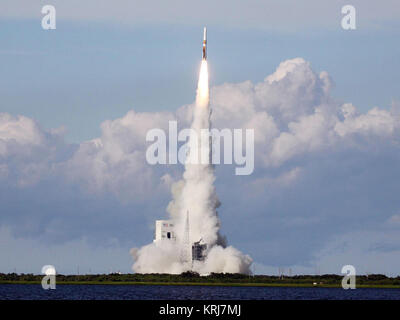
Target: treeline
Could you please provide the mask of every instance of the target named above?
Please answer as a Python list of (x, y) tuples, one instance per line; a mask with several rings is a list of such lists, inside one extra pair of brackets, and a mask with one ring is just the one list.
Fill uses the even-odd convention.
[[(77, 275), (68, 275), (56, 274), (57, 283), (64, 282), (140, 282), (163, 283), (182, 283), (186, 282), (191, 283), (246, 283), (289, 284), (340, 285), (342, 280), (343, 276), (334, 274), (316, 275), (273, 276), (265, 275), (250, 275), (223, 273), (212, 273), (206, 276), (201, 276), (197, 273), (193, 272), (186, 272), (178, 275), (168, 274), (99, 274)], [(356, 277), (356, 283), (359, 285), (400, 285), (400, 276), (391, 278), (381, 274), (372, 274), (370, 275), (361, 275)], [(0, 273), (0, 282), (40, 282), (44, 275), (7, 273), (9, 274)]]

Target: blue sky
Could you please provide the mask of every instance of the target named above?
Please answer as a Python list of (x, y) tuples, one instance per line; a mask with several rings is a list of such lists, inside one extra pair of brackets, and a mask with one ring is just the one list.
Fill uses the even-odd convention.
[[(13, 114), (22, 114), (36, 118), (46, 129), (64, 125), (67, 130), (66, 137), (69, 142), (78, 142), (98, 136), (100, 132), (99, 125), (102, 121), (122, 116), (133, 107), (136, 111), (171, 110), (193, 102), (196, 83), (202, 25), (169, 24), (123, 25), (110, 22), (60, 20), (55, 31), (42, 31), (39, 20), (7, 19), (2, 22), (2, 49), (0, 53), (2, 59), (3, 71), (0, 76), (0, 88), (3, 99), (1, 111)], [(218, 85), (226, 82), (259, 81), (272, 72), (281, 61), (301, 56), (311, 62), (314, 69), (319, 71), (327, 70), (335, 82), (334, 97), (342, 101), (352, 102), (362, 110), (367, 110), (375, 106), (390, 108), (393, 99), (398, 100), (399, 46), (396, 41), (399, 29), (392, 26), (378, 30), (364, 29), (345, 31), (341, 29), (338, 21), (338, 28), (309, 28), (295, 32), (289, 32), (218, 26), (209, 26), (209, 55), (211, 84)]]
[[(271, 123), (262, 123), (258, 129), (263, 138), (257, 146), (255, 174), (249, 177), (234, 177), (231, 168), (218, 167), (216, 187), (222, 203), (219, 213), (222, 221), (222, 231), (233, 245), (254, 258), (258, 272), (275, 273), (278, 267), (290, 267), (296, 272), (313, 272), (317, 265), (324, 272), (339, 273), (342, 265), (354, 263), (360, 272), (383, 272), (395, 275), (400, 265), (400, 204), (396, 196), (399, 189), (400, 127), (398, 116), (400, 80), (399, 7), (395, 1), (353, 1), (357, 11), (357, 30), (345, 31), (340, 26), (342, 0), (323, 5), (318, 1), (256, 1), (257, 5), (242, 1), (171, 1), (169, 6), (163, 1), (133, 2), (53, 1), (57, 11), (57, 30), (41, 30), (41, 7), (46, 1), (6, 1), (0, 5), (1, 30), (0, 35), (0, 198), (0, 272), (39, 272), (44, 264), (54, 264), (60, 272), (73, 273), (79, 264), (82, 272), (107, 272), (111, 269), (131, 272), (129, 249), (151, 242), (154, 219), (163, 217), (171, 197), (166, 175), (175, 181), (181, 178), (182, 167), (151, 167), (133, 155), (143, 153), (145, 128), (166, 123), (171, 118), (183, 119), (195, 95), (201, 52), (202, 28), (207, 24), (211, 93), (216, 126), (244, 125), (247, 120), (264, 119), (265, 114), (273, 116), (277, 129), (273, 134), (267, 130)], [(286, 69), (280, 63), (297, 57), (297, 68), (274, 88), (263, 79), (277, 71)], [(283, 145), (289, 134), (296, 147), (286, 153), (278, 153), (274, 147)], [(265, 100), (256, 102), (258, 86), (266, 93)], [(321, 80), (320, 71), (329, 73), (329, 86)], [(122, 153), (117, 160), (110, 160), (116, 152)]]

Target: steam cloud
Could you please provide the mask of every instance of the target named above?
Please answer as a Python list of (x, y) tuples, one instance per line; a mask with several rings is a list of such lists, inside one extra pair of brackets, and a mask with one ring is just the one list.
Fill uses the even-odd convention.
[[(140, 273), (179, 273), (190, 270), (205, 274), (213, 272), (236, 273), (250, 273), (251, 258), (231, 246), (227, 247), (225, 239), (219, 233), (220, 223), (217, 212), (220, 203), (218, 199), (214, 185), (215, 177), (213, 167), (210, 163), (211, 149), (208, 137), (201, 137), (201, 129), (209, 129), (211, 125), (210, 120), (208, 73), (207, 61), (203, 60), (201, 65), (193, 121), (191, 127), (193, 134), (189, 137), (188, 146), (189, 152), (187, 156), (183, 178), (172, 186), (173, 199), (168, 206), (167, 210), (174, 224), (174, 229), (177, 241), (157, 241), (138, 249), (131, 249), (134, 260), (133, 271)], [(191, 245), (186, 244), (184, 239), (187, 216), (189, 225), (189, 244), (202, 239), (208, 246), (205, 260), (189, 262), (191, 258)]]

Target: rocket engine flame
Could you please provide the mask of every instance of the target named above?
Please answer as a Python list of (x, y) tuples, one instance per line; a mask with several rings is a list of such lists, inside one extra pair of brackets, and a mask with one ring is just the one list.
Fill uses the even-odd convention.
[(207, 107), (208, 109), (209, 103), (209, 88), (208, 65), (207, 60), (203, 59), (201, 63), (199, 76), (197, 94), (196, 100), (196, 104), (200, 107)]

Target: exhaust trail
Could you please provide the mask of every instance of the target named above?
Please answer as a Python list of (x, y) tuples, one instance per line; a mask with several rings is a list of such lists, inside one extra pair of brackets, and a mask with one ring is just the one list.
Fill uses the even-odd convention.
[[(173, 198), (166, 209), (173, 223), (176, 240), (165, 240), (157, 241), (138, 249), (131, 250), (134, 260), (133, 271), (140, 273), (179, 273), (190, 270), (196, 271), (201, 274), (216, 273), (250, 273), (251, 258), (231, 246), (227, 247), (225, 238), (220, 235), (220, 221), (218, 217), (217, 209), (220, 205), (214, 184), (216, 178), (211, 160), (212, 145), (209, 135), (205, 135), (203, 129), (207, 130), (211, 128), (210, 113), (209, 80), (208, 72), (206, 28), (204, 28), (203, 45), (203, 58), (201, 62), (190, 137), (188, 143), (188, 151), (182, 180), (173, 184), (171, 192)], [(192, 244), (201, 240), (207, 245), (204, 259), (190, 261), (192, 256)], [(190, 232), (185, 230), (189, 228)]]

